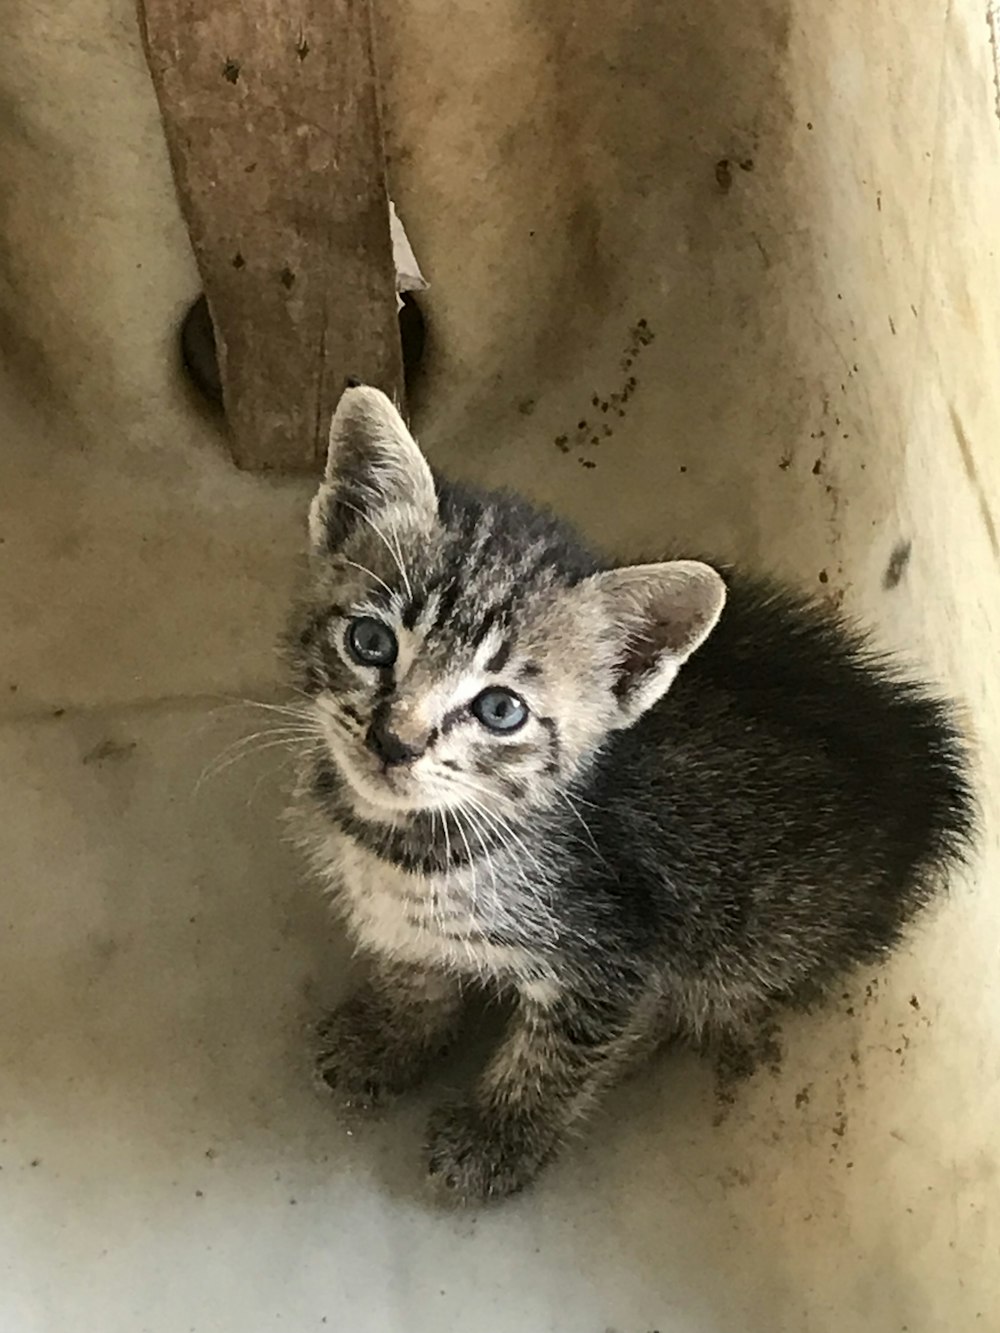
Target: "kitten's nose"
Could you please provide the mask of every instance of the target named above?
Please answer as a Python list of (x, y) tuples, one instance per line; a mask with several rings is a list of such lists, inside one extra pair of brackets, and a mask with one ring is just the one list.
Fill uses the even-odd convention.
[(405, 741), (389, 729), (384, 718), (374, 718), (366, 734), (366, 746), (388, 767), (401, 765), (416, 759), (424, 752), (425, 744), (416, 745)]

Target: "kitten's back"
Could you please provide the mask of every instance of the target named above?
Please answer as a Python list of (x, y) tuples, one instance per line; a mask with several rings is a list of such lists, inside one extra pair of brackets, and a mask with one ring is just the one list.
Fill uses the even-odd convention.
[(827, 606), (773, 583), (723, 570), (730, 590), (728, 607), (715, 632), (688, 665), (688, 677), (678, 682), (682, 689), (710, 688), (737, 700), (741, 716), (764, 719), (793, 747), (810, 751), (837, 783), (838, 794), (860, 802), (915, 845), (922, 841), (934, 861), (965, 853), (975, 820), (966, 743), (958, 727), (953, 707), (925, 685), (908, 678), (895, 662), (873, 648), (867, 635)]
[[(785, 948), (790, 972), (833, 974), (878, 955), (897, 941), (907, 920), (933, 896), (947, 867), (967, 854), (976, 818), (966, 748), (948, 705), (900, 674), (859, 632), (824, 607), (787, 589), (726, 570), (729, 599), (716, 630), (682, 670), (669, 692), (635, 727), (615, 738), (591, 780), (590, 800), (607, 814), (600, 820), (602, 842), (618, 856), (665, 868), (638, 892), (636, 928), (647, 912), (666, 912), (693, 952), (724, 967), (727, 944), (741, 938), (739, 966), (778, 977)], [(745, 952), (748, 935), (759, 941), (760, 955)]]

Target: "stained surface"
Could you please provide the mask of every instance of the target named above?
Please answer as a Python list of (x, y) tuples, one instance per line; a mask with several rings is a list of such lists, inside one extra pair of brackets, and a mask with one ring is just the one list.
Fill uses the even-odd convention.
[[(496, 1211), (438, 1214), (422, 1195), (417, 1152), (426, 1097), (367, 1129), (341, 1124), (309, 1086), (301, 1026), (349, 982), (343, 943), (278, 830), (283, 749), (224, 765), (222, 753), (256, 724), (221, 697), (269, 697), (276, 680), (271, 648), (304, 527), (306, 488), (237, 475), (216, 426), (186, 391), (176, 365), (175, 324), (198, 289), (129, 4), (14, 4), (0, 55), (0, 690), (2, 925), (0, 1323), (21, 1333), (292, 1329), (590, 1333), (918, 1333), (1000, 1327), (998, 878), (1000, 331), (998, 124), (990, 23), (972, 0), (671, 5), (466, 6), (460, 16), (442, 0), (382, 7), (391, 186), (429, 278), (429, 367), (415, 421), (434, 461), (466, 477), (515, 484), (565, 511), (606, 544), (646, 555), (667, 543), (769, 566), (845, 604), (963, 699), (978, 737), (986, 828), (980, 862), (888, 969), (854, 978), (830, 1010), (788, 1017), (752, 1060), (738, 1054), (720, 1071), (684, 1052), (669, 1054), (612, 1099), (591, 1133), (531, 1194)], [(469, 1071), (448, 1067), (432, 1093), (457, 1087)]]
[(233, 455), (241, 467), (256, 471), (321, 473), (325, 452), (324, 420), (329, 418), (348, 374), (378, 382), (400, 399), (403, 390), (376, 69), (372, 54), (372, 16), (369, 0), (333, 5), (315, 0), (217, 0), (204, 7), (186, 0), (140, 0), (141, 31), (181, 203), (213, 317)]

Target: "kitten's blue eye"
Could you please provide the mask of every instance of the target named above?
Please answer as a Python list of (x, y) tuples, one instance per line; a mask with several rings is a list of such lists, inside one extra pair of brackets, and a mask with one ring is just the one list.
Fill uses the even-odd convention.
[(528, 707), (514, 692), (501, 687), (490, 687), (480, 693), (470, 704), (470, 710), (479, 722), (488, 729), (495, 732), (512, 732), (520, 728), (528, 718)]
[(388, 667), (395, 662), (398, 651), (397, 639), (392, 629), (380, 621), (370, 617), (359, 617), (352, 621), (347, 628), (346, 643), (350, 653), (358, 663), (369, 666)]

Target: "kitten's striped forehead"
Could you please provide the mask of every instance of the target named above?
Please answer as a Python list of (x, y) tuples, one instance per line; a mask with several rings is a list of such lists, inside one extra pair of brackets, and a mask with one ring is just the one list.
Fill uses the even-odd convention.
[(477, 654), (486, 670), (501, 671), (510, 655), (519, 614), (540, 595), (559, 585), (571, 585), (591, 571), (594, 563), (558, 521), (533, 511), (515, 497), (466, 495), (451, 486), (442, 486), (439, 509), (441, 528), (438, 540), (412, 553), (413, 594), (402, 607), (402, 623), (443, 648)]

